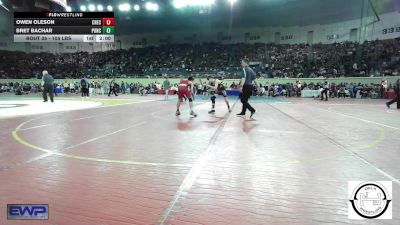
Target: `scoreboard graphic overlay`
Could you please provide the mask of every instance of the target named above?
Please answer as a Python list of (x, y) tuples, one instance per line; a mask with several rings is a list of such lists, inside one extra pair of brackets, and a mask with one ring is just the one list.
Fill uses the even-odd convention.
[(14, 42), (98, 42), (114, 42), (114, 12), (14, 12)]

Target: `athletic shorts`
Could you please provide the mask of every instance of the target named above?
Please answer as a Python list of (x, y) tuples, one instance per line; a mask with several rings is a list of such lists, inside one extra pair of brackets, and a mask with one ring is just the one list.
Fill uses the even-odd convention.
[(221, 95), (225, 97), (227, 97), (226, 91), (223, 89), (219, 89), (215, 91), (211, 91), (210, 94), (212, 95), (216, 95), (214, 94), (218, 95)]
[(189, 87), (179, 87), (178, 90), (178, 99), (183, 99), (183, 95), (184, 96), (189, 99), (190, 98), (192, 98), (191, 94), (188, 88)]

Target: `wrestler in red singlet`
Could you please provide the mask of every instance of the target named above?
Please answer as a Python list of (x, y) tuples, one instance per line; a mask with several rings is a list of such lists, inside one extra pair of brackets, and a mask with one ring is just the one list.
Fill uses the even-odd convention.
[(179, 116), (180, 114), (179, 107), (180, 109), (181, 100), (182, 100), (184, 96), (189, 100), (190, 111), (190, 115), (191, 115), (195, 117), (198, 115), (193, 111), (193, 103), (192, 94), (190, 93), (194, 93), (194, 87), (193, 82), (194, 78), (192, 77), (187, 78), (189, 79), (185, 79), (181, 80), (179, 85), (178, 86), (178, 98), (176, 115)]

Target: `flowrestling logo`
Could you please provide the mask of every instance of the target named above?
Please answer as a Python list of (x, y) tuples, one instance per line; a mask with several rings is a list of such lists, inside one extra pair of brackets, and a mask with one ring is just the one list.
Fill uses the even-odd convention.
[(48, 220), (49, 216), (49, 208), (48, 204), (8, 204), (7, 207), (7, 219), (10, 220)]
[(349, 212), (349, 219), (392, 219), (392, 181), (365, 182), (351, 181), (348, 183), (349, 199), (349, 204), (348, 208)]

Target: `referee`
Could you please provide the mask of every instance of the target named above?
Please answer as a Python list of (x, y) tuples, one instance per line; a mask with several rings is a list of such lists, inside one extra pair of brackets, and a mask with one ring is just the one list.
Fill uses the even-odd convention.
[(46, 102), (48, 101), (47, 94), (48, 93), (50, 97), (51, 102), (54, 102), (54, 88), (53, 83), (54, 85), (54, 80), (52, 76), (49, 74), (47, 70), (44, 70), (42, 73), (43, 77), (42, 75), (43, 94), (43, 98), (44, 102)]
[(397, 102), (397, 108), (400, 109), (400, 79), (398, 79), (396, 83), (395, 90), (396, 96), (397, 97), (392, 100), (386, 103), (386, 105), (389, 109), (391, 107), (389, 106), (395, 102)]
[(321, 101), (324, 100), (324, 93), (326, 97), (325, 100), (326, 101), (328, 101), (328, 95), (330, 84), (327, 77), (326, 77), (324, 82), (322, 91), (321, 92)]
[(250, 119), (254, 115), (256, 111), (248, 102), (248, 101), (252, 94), (253, 90), (253, 82), (255, 82), (255, 78), (256, 78), (254, 71), (249, 67), (249, 63), (248, 59), (242, 59), (241, 64), (243, 69), (242, 74), (242, 78), (239, 84), (239, 87), (242, 87), (241, 90), (240, 98), (242, 103), (242, 109), (241, 113), (237, 114), (237, 116), (244, 116), (246, 113), (247, 109), (251, 112)]
[(117, 88), (116, 86), (115, 79), (111, 79), (113, 80), (110, 82), (109, 90), (110, 88), (108, 95), (109, 98), (112, 92), (113, 93), (114, 93), (115, 96), (118, 96), (116, 92), (116, 88)]

